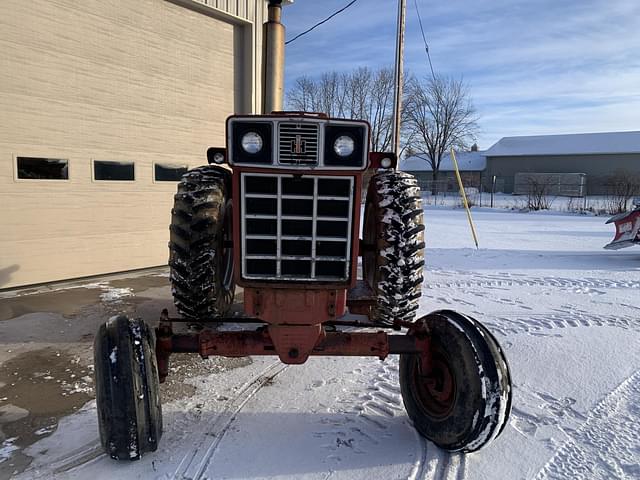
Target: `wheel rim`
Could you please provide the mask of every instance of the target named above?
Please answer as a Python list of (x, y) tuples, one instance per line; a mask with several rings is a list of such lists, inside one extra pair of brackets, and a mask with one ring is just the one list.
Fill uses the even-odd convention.
[(363, 277), (371, 287), (375, 289), (376, 256), (374, 251), (370, 250), (376, 243), (375, 217), (373, 205), (370, 203), (365, 207), (364, 238), (364, 242), (368, 249), (363, 254)]
[(414, 371), (414, 382), (416, 395), (425, 414), (436, 419), (442, 419), (448, 417), (451, 413), (455, 405), (457, 393), (455, 377), (443, 352), (433, 349), (431, 361), (431, 368), (428, 375), (421, 375), (419, 365), (420, 358), (416, 356), (416, 367)]
[(233, 247), (227, 245), (232, 245), (232, 210), (231, 203), (229, 200), (225, 206), (223, 235), (219, 236), (220, 240), (219, 247), (220, 252), (218, 266), (218, 271), (222, 273), (220, 277), (220, 282), (221, 292), (220, 298), (221, 310), (226, 311), (233, 301), (235, 289), (234, 279), (233, 256)]

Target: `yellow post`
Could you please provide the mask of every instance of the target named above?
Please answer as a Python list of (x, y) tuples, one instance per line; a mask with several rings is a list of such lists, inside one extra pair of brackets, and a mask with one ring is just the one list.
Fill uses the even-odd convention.
[(451, 148), (450, 152), (455, 171), (456, 176), (458, 183), (460, 192), (467, 215), (474, 241), (477, 249), (479, 246), (477, 236), (474, 224), (471, 215), (466, 195), (460, 174), (455, 153), (453, 148)]

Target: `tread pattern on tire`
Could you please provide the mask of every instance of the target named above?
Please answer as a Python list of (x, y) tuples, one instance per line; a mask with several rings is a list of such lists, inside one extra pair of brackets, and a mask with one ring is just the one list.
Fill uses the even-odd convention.
[(94, 353), (96, 400), (101, 443), (106, 453), (116, 460), (138, 460), (144, 453), (156, 451), (162, 433), (162, 417), (157, 366), (155, 356), (155, 333), (141, 320), (130, 320), (122, 315), (111, 319), (100, 327), (94, 343)]
[(376, 216), (376, 252), (374, 282), (371, 286), (377, 294), (377, 301), (372, 312), (374, 318), (379, 322), (391, 325), (395, 320), (406, 321), (413, 321), (418, 308), (423, 279), (424, 253), (424, 235), (423, 214), (420, 190), (414, 176), (403, 172), (392, 171), (377, 174), (372, 177), (367, 197), (367, 209), (373, 208)]
[(202, 166), (189, 171), (182, 177), (175, 196), (170, 229), (169, 257), (170, 278), (174, 300), (177, 309), (183, 316), (195, 320), (204, 319), (224, 315), (232, 303), (234, 290), (233, 286), (228, 290), (224, 290), (222, 277), (225, 272), (218, 272), (218, 260), (217, 255), (221, 255), (218, 246), (219, 235), (223, 235), (225, 209), (228, 196), (227, 188), (224, 176), (217, 168), (210, 166)]
[(475, 319), (449, 310), (432, 312), (427, 318), (427, 328), (431, 331), (432, 348), (445, 351), (453, 369), (458, 369), (454, 373), (458, 390), (452, 412), (445, 418), (431, 417), (422, 406), (415, 385), (418, 356), (414, 354), (400, 354), (400, 382), (403, 400), (408, 414), (419, 433), (448, 451), (472, 452), (481, 449), (499, 436), (508, 421), (511, 408), (512, 394), (510, 372), (504, 353), (491, 333)]
[(505, 396), (500, 406), (503, 407), (502, 416), (499, 420), (499, 428), (493, 430), (491, 438), (486, 442), (488, 443), (499, 436), (507, 425), (512, 409), (512, 400), (513, 392), (511, 382), (511, 370), (505, 354), (497, 339), (489, 329), (479, 321), (472, 317), (456, 312), (444, 310), (447, 314), (454, 313), (461, 316), (476, 327), (484, 338), (496, 362), (497, 370), (499, 373), (498, 384)]

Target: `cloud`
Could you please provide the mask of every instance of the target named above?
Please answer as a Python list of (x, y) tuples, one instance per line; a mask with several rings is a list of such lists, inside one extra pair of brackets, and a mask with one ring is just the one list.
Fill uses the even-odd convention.
[[(438, 73), (464, 78), (481, 117), (481, 147), (487, 147), (502, 136), (637, 129), (640, 122), (640, 2), (636, 0), (575, 0), (560, 2), (553, 0), (451, 0), (446, 2), (418, 1), (434, 67)], [(394, 56), (396, 3), (385, 0), (362, 0), (326, 24), (287, 47), (287, 83), (301, 75), (316, 76), (328, 70), (345, 71), (362, 66), (378, 67), (392, 64)], [(319, 2), (299, 0), (284, 11), (290, 37), (346, 4), (346, 0), (331, 0)], [(405, 67), (421, 78), (430, 75), (413, 1), (407, 1), (407, 23), (405, 53)]]

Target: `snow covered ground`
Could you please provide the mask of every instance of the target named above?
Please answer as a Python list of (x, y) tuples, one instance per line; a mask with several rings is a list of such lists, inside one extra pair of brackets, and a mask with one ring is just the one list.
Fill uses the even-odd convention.
[(514, 385), (513, 413), (504, 434), (485, 449), (470, 455), (450, 454), (421, 439), (411, 427), (403, 408), (398, 386), (397, 359), (312, 358), (304, 366), (285, 366), (269, 358), (255, 358), (250, 365), (192, 379), (196, 395), (164, 405), (165, 431), (159, 450), (134, 463), (117, 463), (103, 456), (98, 446), (95, 407), (91, 402), (79, 412), (62, 420), (56, 432), (31, 446), (26, 453), (36, 458), (30, 468), (17, 478), (101, 479), (128, 478), (157, 479), (187, 478), (406, 479), (640, 479), (640, 437), (637, 426), (640, 419), (640, 248), (612, 252), (601, 249), (614, 234), (603, 218), (557, 214), (528, 214), (480, 209), (475, 214), (481, 249), (474, 249), (463, 210), (427, 206), (427, 268), (423, 290), (422, 312), (451, 307), (483, 320), (501, 342), (510, 361)]

